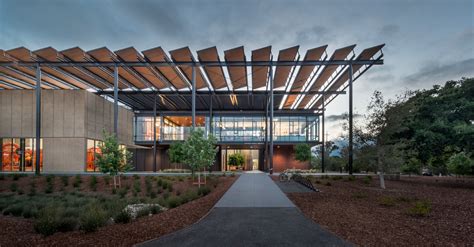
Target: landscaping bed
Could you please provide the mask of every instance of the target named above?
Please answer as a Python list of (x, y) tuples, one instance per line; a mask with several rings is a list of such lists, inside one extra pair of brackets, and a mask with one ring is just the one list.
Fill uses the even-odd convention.
[[(33, 245), (54, 246), (76, 245), (83, 246), (128, 246), (161, 236), (190, 225), (197, 221), (205, 215), (225, 192), (235, 180), (234, 176), (209, 176), (206, 185), (198, 189), (189, 176), (134, 176), (122, 177), (122, 188), (114, 190), (112, 184), (113, 179), (102, 176), (70, 176), (66, 179), (61, 176), (22, 177), (10, 175), (8, 176), (0, 175), (0, 228), (2, 232), (0, 239), (0, 246), (29, 246)], [(138, 218), (133, 220), (122, 210), (128, 205), (137, 205), (139, 204), (164, 206), (168, 209), (163, 211), (161, 207), (148, 207), (138, 212)]]
[(402, 177), (400, 181), (386, 181), (386, 190), (379, 189), (378, 177), (324, 177), (310, 177), (313, 184), (323, 192), (317, 193), (288, 193), (289, 198), (300, 208), (305, 215), (335, 234), (352, 243), (363, 246), (406, 246), (419, 245), (456, 246), (465, 246), (474, 244), (474, 178), (466, 178), (461, 180), (451, 177)]

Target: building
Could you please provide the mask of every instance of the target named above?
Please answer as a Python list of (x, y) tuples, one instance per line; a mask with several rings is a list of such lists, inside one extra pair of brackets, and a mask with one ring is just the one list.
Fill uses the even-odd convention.
[[(193, 128), (200, 128), (217, 138), (219, 150), (212, 170), (225, 171), (236, 169), (227, 164), (227, 156), (238, 151), (245, 156), (244, 170), (282, 171), (288, 168), (309, 168), (309, 164), (296, 161), (293, 152), (294, 146), (299, 143), (308, 143), (313, 146), (324, 142), (324, 107), (348, 89), (350, 101), (349, 112), (352, 116), (352, 83), (374, 65), (383, 64), (382, 45), (365, 49), (356, 56), (353, 45), (335, 50), (330, 57), (326, 52), (327, 45), (308, 50), (301, 59), (298, 46), (280, 50), (275, 61), (270, 46), (251, 51), (251, 60), (246, 59), (243, 47), (226, 50), (222, 62), (215, 47), (199, 50), (196, 58), (187, 46), (167, 53), (160, 47), (140, 52), (131, 47), (113, 52), (104, 47), (86, 52), (77, 47), (61, 51), (50, 47), (34, 51), (22, 47), (6, 51), (0, 49), (0, 143), (2, 147), (2, 157), (0, 165), (2, 171), (34, 171), (36, 166), (46, 172), (74, 172), (95, 171), (94, 154), (101, 151), (98, 147), (104, 130), (116, 133), (121, 143), (133, 152), (133, 161), (136, 171), (156, 171), (183, 166), (169, 163), (167, 149), (171, 143), (186, 139)], [(36, 159), (38, 152), (41, 159)]]

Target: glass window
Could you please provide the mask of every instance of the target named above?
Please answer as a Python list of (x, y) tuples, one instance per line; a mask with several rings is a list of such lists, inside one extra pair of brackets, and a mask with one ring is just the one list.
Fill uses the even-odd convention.
[[(36, 159), (35, 144), (35, 138), (4, 138), (0, 140), (1, 152), (2, 156), (0, 160), (0, 167), (2, 171), (16, 171), (18, 172), (29, 171), (31, 172), (35, 170)], [(40, 145), (40, 170), (42, 170), (42, 139)]]
[[(184, 140), (190, 135), (192, 128), (192, 116), (163, 116), (163, 140), (169, 141), (172, 140)], [(196, 116), (196, 128), (205, 131), (206, 125), (208, 118), (204, 116)]]
[(88, 172), (92, 172), (99, 171), (99, 167), (97, 167), (96, 162), (96, 155), (101, 153), (101, 149), (100, 146), (104, 143), (101, 141), (94, 140), (90, 139), (87, 139), (86, 159), (86, 171)]
[[(136, 117), (135, 130), (135, 140), (138, 141), (153, 141), (153, 134), (154, 130), (153, 125), (153, 117), (148, 117), (138, 116), (140, 117)], [(156, 117), (156, 138), (158, 141), (160, 137), (161, 125), (161, 119), (160, 117)]]

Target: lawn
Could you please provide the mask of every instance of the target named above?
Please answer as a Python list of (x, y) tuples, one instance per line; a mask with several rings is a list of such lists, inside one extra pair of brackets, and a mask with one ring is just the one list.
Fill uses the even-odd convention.
[(310, 177), (313, 184), (322, 191), (318, 193), (288, 193), (289, 198), (302, 210), (304, 214), (330, 231), (357, 245), (366, 246), (398, 246), (419, 245), (462, 246), (474, 243), (474, 206), (474, 178), (457, 179), (452, 177), (402, 177), (400, 181), (386, 181), (387, 190), (378, 189), (378, 177), (335, 177)]
[[(40, 176), (0, 175), (0, 226), (2, 233), (0, 240), (0, 246), (17, 245), (117, 245), (126, 246), (152, 239), (179, 229), (195, 222), (205, 215), (208, 211), (234, 181), (236, 177), (226, 176), (209, 176), (205, 186), (197, 187), (190, 176), (122, 176), (122, 187), (114, 190), (111, 177), (105, 176)], [(132, 204), (148, 204), (136, 213), (136, 219), (123, 210), (126, 206)]]

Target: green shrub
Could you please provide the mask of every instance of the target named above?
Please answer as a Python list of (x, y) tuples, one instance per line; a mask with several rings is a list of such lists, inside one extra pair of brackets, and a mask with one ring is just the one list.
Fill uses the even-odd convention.
[(55, 177), (54, 175), (49, 175), (47, 176), (46, 177), (46, 182), (49, 183), (54, 183)]
[(77, 188), (80, 187), (81, 183), (82, 183), (82, 179), (80, 175), (76, 175), (73, 183), (73, 187)]
[(181, 195), (181, 191), (179, 190), (177, 190), (176, 193), (177, 196), (180, 196)]
[(328, 181), (324, 184), (327, 186), (331, 186), (332, 184)]
[(333, 180), (335, 181), (343, 179), (342, 178), (342, 176), (333, 176), (332, 179)]
[(428, 201), (417, 201), (412, 207), (408, 209), (408, 214), (412, 216), (419, 217), (425, 217), (429, 215), (431, 211), (431, 203)]
[(112, 194), (116, 194), (117, 193), (117, 189), (115, 188), (112, 189)]
[(17, 217), (22, 216), (23, 211), (24, 207), (24, 205), (19, 203), (15, 204), (13, 204), (7, 207), (3, 212), (4, 215), (10, 215), (15, 216)]
[(359, 199), (363, 199), (368, 197), (367, 193), (363, 192), (355, 192), (353, 195), (353, 197)]
[(47, 207), (40, 211), (39, 215), (35, 222), (34, 223), (34, 227), (35, 231), (45, 236), (48, 236), (53, 234), (58, 231), (58, 223), (56, 211), (57, 208), (51, 207)]
[(4, 174), (0, 174), (0, 180), (5, 180), (5, 175)]
[(163, 195), (163, 198), (166, 199), (171, 195), (167, 192), (166, 191)]
[(15, 181), (19, 180), (22, 176), (22, 174), (18, 174), (16, 173), (12, 175), (14, 181)]
[(156, 205), (152, 206), (150, 208), (150, 213), (153, 214), (157, 214), (161, 212), (161, 207), (160, 207)]
[(33, 181), (30, 185), (31, 185), (30, 188), (28, 195), (28, 196), (32, 196), (36, 195), (36, 187)]
[(90, 177), (89, 186), (92, 191), (96, 191), (97, 189), (97, 177), (93, 175), (93, 176)]
[(161, 187), (163, 183), (163, 180), (160, 178), (158, 178), (157, 181), (157, 187)]
[(117, 223), (123, 223), (123, 224), (131, 222), (131, 216), (127, 211), (123, 210), (122, 210), (115, 216), (114, 221)]
[(129, 191), (125, 188), (122, 188), (118, 190), (118, 195), (119, 193), (120, 198), (124, 198), (128, 192)]
[(157, 193), (158, 191), (158, 195), (159, 194), (163, 193), (163, 189), (162, 188), (158, 188)]
[(317, 184), (320, 184), (322, 182), (319, 180), (315, 180), (316, 185)]
[(23, 210), (22, 216), (25, 218), (36, 218), (38, 215), (38, 209), (34, 206), (30, 206), (28, 207), (24, 207)]
[(11, 182), (10, 187), (11, 192), (16, 192), (18, 189), (18, 184), (16, 183), (12, 183)]
[(188, 190), (182, 195), (181, 196), (181, 201), (183, 204), (189, 202), (198, 198), (199, 198), (199, 196), (196, 190)]
[(80, 229), (85, 231), (86, 232), (91, 232), (96, 231), (99, 227), (104, 226), (107, 220), (107, 214), (102, 208), (97, 205), (93, 204), (88, 206), (81, 215), (80, 218)]
[(363, 181), (364, 184), (370, 184), (372, 179), (372, 177), (371, 176), (367, 176), (365, 177), (364, 177), (362, 181)]
[(322, 174), (321, 179), (329, 179), (329, 176), (327, 175), (323, 175)]
[(135, 180), (133, 185), (134, 189), (134, 192), (141, 192), (141, 181), (137, 180)]
[(199, 194), (197, 195), (204, 196), (205, 196), (210, 193), (211, 189), (206, 186), (201, 187), (199, 188), (197, 193)]
[(151, 191), (149, 195), (151, 199), (152, 198), (153, 199), (157, 197), (157, 193), (155, 191)]
[(172, 192), (173, 191), (173, 187), (170, 183), (168, 187), (168, 192)]
[(140, 178), (137, 174), (134, 174), (133, 177), (136, 181), (137, 180)]
[(167, 199), (167, 204), (169, 208), (174, 208), (180, 205), (181, 205), (181, 201), (179, 197), (173, 196), (172, 196)]
[(78, 221), (77, 218), (71, 217), (62, 217), (57, 220), (57, 230), (61, 232), (65, 232), (72, 231), (76, 229), (78, 225)]
[(177, 179), (181, 182), (183, 182), (184, 181), (182, 177), (180, 177)]
[(396, 199), (392, 197), (386, 196), (379, 198), (379, 204), (383, 206), (392, 207), (390, 206), (395, 206), (396, 202)]
[(137, 214), (136, 218), (144, 217), (145, 216), (149, 216), (150, 214), (150, 207), (145, 207), (137, 211)]
[(354, 177), (356, 176), (350, 175), (346, 177), (346, 181), (352, 182), (350, 181), (355, 181), (356, 178)]
[(44, 191), (46, 194), (49, 194), (53, 192), (53, 184), (51, 183), (47, 183), (47, 184)]
[[(79, 217), (80, 213), (80, 210), (76, 207), (67, 207), (62, 214), (62, 217), (72, 217), (76, 218)], [(80, 206), (81, 204), (81, 202), (79, 202), (78, 201), (77, 206)], [(74, 204), (76, 203), (71, 203)]]
[(22, 189), (18, 189), (17, 192), (20, 196), (21, 195), (25, 193), (24, 192)]
[(62, 176), (61, 179), (62, 182), (64, 187), (67, 187), (69, 184), (69, 176)]

